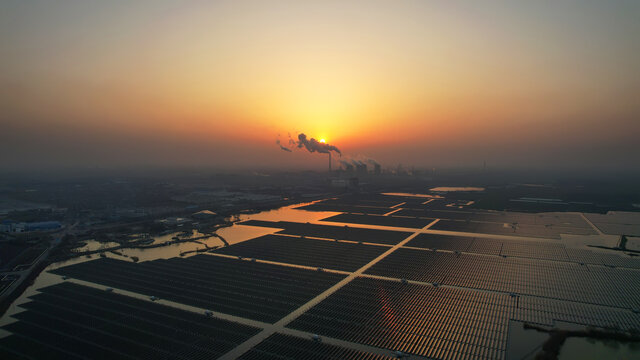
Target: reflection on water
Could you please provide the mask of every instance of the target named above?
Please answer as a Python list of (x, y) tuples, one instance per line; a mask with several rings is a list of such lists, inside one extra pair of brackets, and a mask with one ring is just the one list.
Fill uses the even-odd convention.
[(120, 246), (120, 243), (114, 242), (100, 242), (93, 240), (86, 240), (84, 246), (78, 247), (73, 250), (76, 252), (84, 252), (101, 250), (102, 249), (115, 247)]
[(584, 338), (577, 338), (573, 337), (567, 339), (561, 349), (559, 354), (558, 359), (617, 359), (621, 360), (626, 359), (639, 359), (640, 343), (636, 342), (620, 342), (612, 340), (607, 341)]
[(316, 202), (309, 203), (305, 203), (297, 204), (255, 214), (247, 214), (239, 216), (241, 220), (247, 220), (252, 219), (256, 220), (273, 221), (311, 222), (316, 221), (334, 215), (341, 214), (338, 212), (313, 212), (294, 209), (296, 208), (305, 206)]

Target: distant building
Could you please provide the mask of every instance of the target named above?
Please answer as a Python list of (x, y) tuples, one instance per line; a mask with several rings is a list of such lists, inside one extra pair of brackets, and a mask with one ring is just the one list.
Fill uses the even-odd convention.
[(358, 187), (359, 182), (357, 177), (351, 177), (353, 178), (345, 179), (331, 179), (331, 186), (335, 188), (354, 188)]
[(29, 222), (31, 223), (19, 222), (14, 222), (10, 220), (4, 220), (0, 226), (0, 231), (5, 232), (14, 233), (18, 233), (36, 231), (47, 231), (59, 229), (62, 227), (61, 223), (57, 221)]
[(349, 164), (350, 163), (343, 162), (344, 171), (348, 173), (352, 173), (354, 169), (353, 165)]
[(358, 175), (366, 175), (367, 173), (367, 165), (363, 163), (358, 163), (360, 164), (356, 165), (356, 171)]
[(26, 231), (45, 231), (58, 229), (62, 227), (62, 225), (57, 221), (43, 221), (45, 222), (40, 222), (26, 223)]
[(13, 221), (9, 220), (3, 220), (1, 224), (0, 222), (0, 232), (12, 232), (12, 226), (14, 223)]

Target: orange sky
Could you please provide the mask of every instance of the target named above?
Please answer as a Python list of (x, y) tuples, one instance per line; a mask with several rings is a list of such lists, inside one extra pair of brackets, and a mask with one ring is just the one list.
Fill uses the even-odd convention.
[[(620, 145), (638, 137), (639, 127), (640, 59), (638, 3), (621, 1), (569, 1), (559, 4), (479, 2), (375, 1), (231, 1), (227, 2), (117, 1), (90, 3), (82, 1), (3, 2), (0, 6), (0, 36), (2, 56), (0, 119), (15, 135), (12, 155), (1, 158), (6, 163), (35, 161), (38, 152), (20, 146), (42, 144), (42, 155), (50, 154), (52, 163), (119, 162), (108, 156), (112, 146), (131, 149), (130, 160), (142, 163), (182, 162), (198, 157), (197, 164), (265, 164), (265, 156), (275, 166), (303, 164), (309, 156), (282, 154), (274, 143), (278, 134), (303, 132), (312, 137), (325, 138), (352, 156), (374, 156), (390, 164), (401, 162), (419, 165), (479, 163), (485, 156), (505, 165), (528, 161), (553, 163), (557, 151), (580, 154), (582, 149), (601, 150), (598, 161), (620, 160), (628, 149)], [(193, 155), (222, 148), (233, 149), (236, 157)], [(589, 165), (589, 159), (568, 157), (565, 161)], [(88, 146), (99, 155), (76, 155)], [(60, 151), (62, 142), (74, 151)]]

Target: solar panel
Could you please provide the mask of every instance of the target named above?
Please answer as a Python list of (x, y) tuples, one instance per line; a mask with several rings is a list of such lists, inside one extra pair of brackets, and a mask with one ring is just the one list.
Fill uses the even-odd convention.
[(105, 258), (64, 267), (53, 271), (54, 273), (160, 298), (220, 312), (266, 322), (274, 322), (309, 300), (340, 280), (344, 275), (269, 264), (231, 259), (208, 255), (198, 255), (188, 258), (177, 258), (137, 263), (128, 262)]
[(266, 235), (214, 251), (221, 254), (233, 255), (314, 267), (348, 271), (355, 271), (389, 249), (388, 247), (362, 244), (319, 240), (277, 235)]
[(342, 359), (346, 360), (355, 359), (379, 360), (388, 359), (392, 359), (391, 357), (342, 347), (323, 343), (321, 339), (315, 341), (309, 338), (305, 339), (285, 334), (276, 333), (269, 337), (240, 357), (240, 359), (248, 360), (269, 359), (277, 360), (282, 359), (307, 359), (311, 360), (336, 359)]
[(31, 297), (32, 301), (20, 305), (29, 310), (13, 316), (19, 320), (2, 327), (14, 334), (0, 340), (0, 348), (19, 356), (41, 358), (128, 358), (135, 359), (158, 358), (184, 358), (181, 354), (188, 354), (188, 358), (215, 358), (227, 352), (258, 332), (258, 328), (213, 318), (126, 296), (67, 282), (41, 289), (42, 293)]

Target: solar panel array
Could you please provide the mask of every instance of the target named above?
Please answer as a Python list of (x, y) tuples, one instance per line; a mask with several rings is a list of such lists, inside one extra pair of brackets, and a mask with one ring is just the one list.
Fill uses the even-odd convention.
[(342, 196), (339, 198), (328, 199), (318, 203), (318, 204), (331, 205), (354, 205), (367, 206), (390, 207), (402, 203), (407, 206), (417, 206), (429, 199), (410, 197), (367, 194), (365, 195), (360, 195)]
[(640, 269), (640, 258), (621, 254), (607, 253), (595, 249), (577, 248), (567, 247), (559, 241), (555, 242), (551, 241), (504, 240), (489, 238), (434, 234), (419, 234), (404, 246), (422, 248), (464, 252), (489, 255), (498, 255), (512, 257), (560, 261)]
[(551, 226), (515, 223), (503, 222), (505, 223), (491, 222), (480, 222), (468, 220), (441, 220), (432, 227), (433, 230), (454, 231), (473, 233), (504, 235), (510, 235), (545, 238), (560, 238), (560, 234), (587, 235), (591, 235), (596, 234), (594, 230), (589, 228), (562, 226)]
[[(59, 268), (53, 273), (161, 299), (236, 316), (238, 323), (209, 317), (160, 304), (67, 282), (45, 288), (21, 306), (27, 310), (13, 316), (19, 321), (3, 326), (13, 335), (0, 339), (0, 358), (81, 358), (184, 359), (215, 358), (233, 349), (246, 349), (241, 359), (385, 359), (395, 351), (438, 359), (506, 359), (509, 327), (513, 320), (553, 326), (559, 321), (640, 332), (640, 259), (581, 248), (567, 248), (562, 242), (421, 233), (397, 249), (326, 297), (315, 298), (347, 276), (339, 273), (300, 268), (294, 265), (355, 272), (414, 233), (406, 231), (379, 230), (354, 226), (249, 220), (241, 224), (277, 228), (278, 232), (215, 250), (217, 255), (200, 255), (135, 263), (104, 258)], [(536, 214), (485, 211), (451, 210), (444, 202), (422, 204), (430, 199), (378, 195), (368, 196), (355, 195), (305, 206), (306, 210), (348, 212), (321, 221), (421, 229), (436, 218), (442, 219), (429, 229), (552, 238), (561, 233), (592, 234), (594, 229), (579, 215), (558, 213)], [(252, 347), (242, 343), (260, 332), (260, 342)], [(314, 298), (313, 308), (299, 308)], [(251, 259), (274, 261), (279, 264), (259, 262)], [(311, 338), (311, 334), (320, 334), (321, 340)], [(242, 318), (264, 322), (248, 322)]]
[(344, 275), (326, 272), (232, 259), (208, 255), (197, 255), (189, 258), (176, 258), (134, 263), (105, 258), (77, 264), (54, 270), (54, 273), (146, 295), (153, 296), (193, 306), (265, 322), (275, 322), (342, 279)]
[(240, 223), (244, 225), (278, 228), (282, 230), (277, 233), (283, 234), (316, 237), (328, 239), (333, 239), (384, 244), (392, 245), (398, 243), (410, 235), (410, 232), (382, 230), (362, 228), (346, 226), (324, 225), (306, 223), (284, 222), (276, 222), (256, 220), (251, 220)]
[(635, 313), (626, 309), (620, 309), (609, 307), (537, 297), (527, 296), (519, 296), (517, 299), (517, 308), (514, 314), (514, 320), (519, 320), (524, 322), (541, 324), (542, 325), (553, 326), (556, 321), (562, 321), (592, 326), (608, 328), (616, 328), (626, 330), (637, 331), (640, 327), (640, 314)]
[[(422, 209), (404, 209), (399, 206), (398, 211), (388, 216), (372, 214), (345, 213), (322, 219), (325, 221), (397, 227), (418, 228), (424, 227), (436, 218), (441, 220), (431, 228), (438, 230), (504, 235), (513, 235), (548, 238), (559, 238), (561, 234), (592, 235), (596, 233), (591, 227), (581, 216), (574, 214), (534, 214), (478, 211), (462, 211)], [(351, 206), (335, 204), (336, 205), (323, 205), (325, 210), (349, 212), (353, 210)]]
[(320, 360), (328, 359), (343, 360), (357, 359), (370, 360), (378, 360), (393, 359), (390, 357), (337, 346), (323, 343), (321, 340), (317, 341), (309, 339), (305, 339), (285, 334), (276, 333), (263, 341), (239, 358), (247, 360), (256, 360), (271, 359), (275, 360), (288, 359), (297, 359)]
[(381, 215), (393, 210), (393, 208), (377, 206), (349, 205), (323, 204), (325, 203), (316, 203), (297, 208), (297, 209), (311, 211), (327, 211), (332, 212), (339, 211), (337, 212), (357, 213), (366, 214)]
[(517, 223), (520, 225), (537, 225), (551, 227), (568, 227), (592, 230), (591, 226), (578, 214), (566, 213), (548, 213), (538, 214), (494, 211), (472, 210), (445, 210), (423, 209), (415, 209), (405, 208), (395, 214), (404, 216), (433, 218), (437, 218), (445, 220), (466, 220), (477, 222), (510, 223)]
[(319, 240), (277, 235), (267, 235), (216, 250), (215, 253), (225, 254), (300, 265), (347, 271), (355, 271), (389, 249), (385, 246), (360, 244), (356, 243)]
[(439, 359), (504, 359), (509, 319), (516, 301), (506, 294), (502, 294), (409, 284), (366, 278), (357, 278), (291, 323), (288, 327), (340, 339)]
[(436, 219), (428, 219), (418, 218), (402, 217), (391, 215), (387, 216), (350, 214), (345, 213), (329, 217), (321, 220), (322, 221), (359, 224), (383, 226), (408, 228), (419, 229), (424, 227)]
[(405, 246), (433, 249), (440, 249), (454, 251), (468, 251), (470, 246), (474, 241), (473, 237), (456, 236), (452, 235), (428, 234), (419, 234), (419, 235), (410, 240)]
[(19, 320), (3, 327), (14, 334), (0, 340), (0, 349), (4, 354), (3, 359), (19, 358), (52, 359), (208, 359), (215, 358), (227, 352), (257, 333), (259, 329), (186, 311), (93, 288), (70, 283), (64, 283), (41, 289), (41, 294), (31, 296), (31, 301), (20, 306), (29, 310), (13, 316)]
[[(634, 308), (638, 300), (628, 296), (630, 291), (637, 292), (640, 288), (631, 280), (638, 275), (633, 271), (623, 271), (623, 269), (612, 269), (607, 273), (595, 271), (588, 265), (581, 265), (574, 263), (536, 261), (528, 259), (494, 257), (400, 248), (395, 251), (367, 270), (367, 274), (398, 278), (404, 278), (417, 281), (450, 285), (471, 288), (529, 295), (616, 307)], [(623, 279), (617, 279), (609, 273), (615, 274)]]

